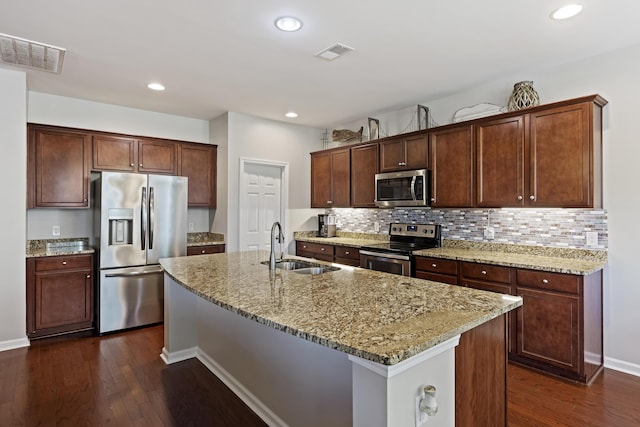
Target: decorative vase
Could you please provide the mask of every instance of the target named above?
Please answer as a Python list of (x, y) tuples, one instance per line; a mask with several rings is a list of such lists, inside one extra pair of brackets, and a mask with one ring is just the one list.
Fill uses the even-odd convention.
[(533, 87), (533, 81), (522, 81), (514, 84), (514, 88), (508, 102), (508, 110), (511, 111), (521, 110), (539, 105), (539, 96)]

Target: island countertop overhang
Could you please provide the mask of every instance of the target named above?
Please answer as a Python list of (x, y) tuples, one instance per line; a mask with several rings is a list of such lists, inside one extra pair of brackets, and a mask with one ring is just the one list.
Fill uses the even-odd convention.
[(268, 253), (251, 251), (164, 259), (160, 261), (167, 275), (177, 283), (205, 300), (252, 320), (312, 342), (385, 365), (393, 365), (520, 306), (522, 302), (521, 298), (345, 266), (341, 270), (317, 275), (306, 275), (284, 270), (271, 271), (260, 262), (268, 260)]

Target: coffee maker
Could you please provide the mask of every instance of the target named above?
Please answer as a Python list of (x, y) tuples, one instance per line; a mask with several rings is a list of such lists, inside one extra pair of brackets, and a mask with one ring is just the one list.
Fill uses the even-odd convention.
[(336, 231), (335, 216), (330, 214), (318, 214), (318, 237), (336, 237)]

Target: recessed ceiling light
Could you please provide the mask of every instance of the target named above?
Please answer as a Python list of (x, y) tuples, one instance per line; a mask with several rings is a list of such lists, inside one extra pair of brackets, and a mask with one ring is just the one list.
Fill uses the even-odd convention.
[(285, 114), (286, 117), (290, 118), (294, 118), (298, 117), (298, 114), (295, 112), (294, 111), (290, 111)]
[(275, 22), (275, 26), (279, 29), (283, 31), (289, 32), (293, 32), (299, 30), (302, 26), (302, 21), (297, 18), (289, 16), (285, 16), (278, 18)]
[(556, 20), (561, 20), (570, 18), (578, 14), (583, 10), (583, 6), (578, 4), (571, 4), (562, 7), (558, 9), (552, 13), (551, 17)]
[(150, 89), (158, 91), (162, 91), (166, 89), (165, 88), (162, 84), (158, 83), (150, 83), (146, 86)]

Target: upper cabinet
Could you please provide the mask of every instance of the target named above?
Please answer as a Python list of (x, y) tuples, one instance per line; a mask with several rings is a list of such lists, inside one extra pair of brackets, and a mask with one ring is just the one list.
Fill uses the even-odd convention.
[(484, 207), (602, 207), (602, 108), (607, 102), (597, 95), (536, 108), (527, 113), (476, 123), (477, 206)]
[(152, 139), (140, 139), (107, 135), (93, 135), (93, 170), (120, 171), (175, 175), (177, 171), (177, 144), (171, 141)]
[(380, 173), (387, 172), (427, 168), (429, 163), (429, 154), (428, 137), (426, 131), (420, 132), (422, 133), (403, 136), (380, 142), (380, 165), (379, 169)]
[(216, 201), (217, 153), (217, 146), (213, 145), (199, 144), (185, 144), (179, 144), (179, 150), (178, 175), (188, 177), (188, 205), (191, 207), (205, 207), (216, 208)]
[(377, 143), (371, 143), (351, 148), (351, 206), (363, 208), (368, 207), (375, 207), (375, 175), (378, 171), (378, 149), (379, 147)]
[(432, 183), (431, 206), (435, 208), (440, 207), (472, 207), (474, 202), (474, 151), (472, 126), (464, 124), (440, 130), (435, 130), (430, 133)]
[(28, 125), (28, 159), (27, 208), (48, 208), (52, 207), (67, 208), (89, 208), (91, 154), (91, 135), (82, 131), (62, 130), (53, 127)]
[(350, 190), (351, 186), (350, 179), (351, 168), (350, 161), (350, 148), (340, 148), (313, 153), (311, 153), (311, 208), (350, 207)]

